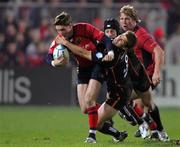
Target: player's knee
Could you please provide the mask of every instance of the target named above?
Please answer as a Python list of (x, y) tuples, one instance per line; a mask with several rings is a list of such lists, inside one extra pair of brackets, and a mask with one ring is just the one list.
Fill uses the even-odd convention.
[(148, 101), (143, 101), (144, 106), (150, 108), (151, 108), (151, 103)]
[(86, 93), (85, 96), (85, 101), (86, 107), (94, 106), (95, 104), (94, 95), (90, 93)]
[(148, 90), (147, 92), (143, 92), (141, 95), (141, 97), (143, 104), (147, 107), (151, 107), (152, 103), (152, 99), (151, 94)]

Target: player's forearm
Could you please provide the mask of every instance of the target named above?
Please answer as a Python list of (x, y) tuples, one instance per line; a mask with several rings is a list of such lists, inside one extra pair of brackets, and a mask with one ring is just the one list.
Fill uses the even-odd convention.
[(100, 42), (101, 43), (102, 43), (105, 45), (105, 49), (107, 49), (107, 51), (113, 51), (113, 47), (111, 39), (105, 35), (104, 35)]
[(62, 58), (58, 59), (55, 59), (51, 61), (51, 65), (54, 67), (61, 67), (66, 66), (66, 65), (68, 61), (66, 58)]
[(92, 60), (91, 55), (91, 51), (86, 51), (88, 50), (84, 49), (83, 48), (76, 45), (68, 41), (65, 41), (64, 45), (69, 49), (75, 54), (84, 58), (89, 59), (87, 60)]
[(164, 51), (162, 50), (163, 49), (158, 46), (157, 45), (154, 49), (154, 53), (155, 63), (155, 67), (154, 72), (156, 72), (160, 71), (162, 67), (164, 64)]
[(112, 61), (114, 58), (114, 54), (113, 45), (111, 39), (105, 35), (104, 35), (99, 44), (101, 44), (101, 43), (105, 45), (105, 48), (103, 49), (107, 49), (108, 53), (108, 61)]

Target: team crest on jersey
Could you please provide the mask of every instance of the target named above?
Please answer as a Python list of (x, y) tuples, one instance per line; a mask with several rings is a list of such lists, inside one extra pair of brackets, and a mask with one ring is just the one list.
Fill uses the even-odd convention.
[(86, 49), (87, 49), (91, 46), (88, 44), (87, 44), (83, 47)]

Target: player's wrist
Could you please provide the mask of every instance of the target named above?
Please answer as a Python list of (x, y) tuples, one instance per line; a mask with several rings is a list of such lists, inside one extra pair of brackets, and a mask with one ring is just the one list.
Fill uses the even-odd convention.
[(63, 43), (63, 45), (68, 46), (69, 42), (68, 40), (64, 40)]
[(112, 50), (108, 51), (108, 56), (112, 57), (111, 58), (111, 60), (110, 61), (114, 59), (114, 52), (115, 51)]

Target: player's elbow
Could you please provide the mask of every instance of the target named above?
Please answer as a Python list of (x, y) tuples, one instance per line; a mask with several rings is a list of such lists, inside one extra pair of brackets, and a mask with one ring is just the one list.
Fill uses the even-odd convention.
[(164, 58), (165, 54), (163, 49), (159, 46), (157, 46), (154, 48), (154, 52), (156, 56), (157, 55), (163, 58)]
[(156, 46), (154, 49), (154, 53), (156, 57), (157, 57), (161, 60), (161, 64), (164, 64), (165, 53), (163, 49), (159, 46)]

